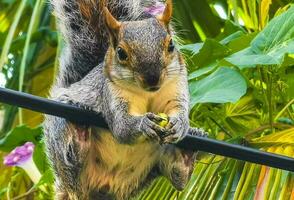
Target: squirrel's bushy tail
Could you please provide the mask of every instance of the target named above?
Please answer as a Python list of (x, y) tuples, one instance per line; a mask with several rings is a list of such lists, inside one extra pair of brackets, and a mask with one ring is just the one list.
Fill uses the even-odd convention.
[(58, 19), (59, 28), (63, 35), (65, 42), (65, 47), (61, 56), (60, 63), (60, 72), (57, 84), (62, 87), (66, 87), (73, 83), (78, 81), (86, 75), (93, 68), (103, 61), (108, 45), (108, 36), (102, 14), (102, 6), (106, 4), (109, 9), (116, 18), (122, 20), (132, 20), (142, 18), (144, 18), (143, 11), (144, 6), (155, 3), (156, 0), (51, 0), (54, 12)]

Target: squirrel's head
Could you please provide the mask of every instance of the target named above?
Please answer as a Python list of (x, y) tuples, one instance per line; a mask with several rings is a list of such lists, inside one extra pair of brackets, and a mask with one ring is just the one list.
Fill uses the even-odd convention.
[(142, 88), (148, 91), (154, 91), (159, 90), (164, 81), (179, 75), (181, 73), (183, 66), (181, 58), (174, 45), (169, 27), (169, 23), (172, 16), (172, 1), (168, 0), (164, 11), (161, 15), (154, 17), (138, 21), (119, 22), (113, 17), (106, 7), (104, 9), (106, 23), (110, 36), (110, 43), (108, 51), (106, 55), (105, 63), (107, 76), (111, 80), (117, 84), (131, 84)]

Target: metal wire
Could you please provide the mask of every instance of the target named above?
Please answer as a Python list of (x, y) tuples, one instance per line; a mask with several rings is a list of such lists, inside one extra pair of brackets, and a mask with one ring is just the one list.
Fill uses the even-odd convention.
[[(276, 154), (269, 153), (244, 146), (232, 144), (208, 138), (204, 138), (195, 136), (188, 136), (175, 145), (181, 148), (193, 151), (203, 151), (214, 154), (233, 158), (254, 163), (261, 164), (294, 172), (294, 159), (292, 158)], [(81, 124), (92, 125), (99, 127), (107, 128), (108, 127), (101, 114), (84, 110), (75, 106), (70, 105), (58, 102), (44, 98), (4, 88), (0, 88), (0, 102), (28, 109), (50, 115), (65, 118), (75, 123)]]

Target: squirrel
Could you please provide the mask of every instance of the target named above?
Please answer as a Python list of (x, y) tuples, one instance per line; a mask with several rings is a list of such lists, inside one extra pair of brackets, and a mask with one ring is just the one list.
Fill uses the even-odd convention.
[[(44, 122), (44, 137), (47, 155), (55, 175), (56, 199), (130, 199), (134, 197), (146, 186), (159, 176), (165, 176), (177, 190), (183, 190), (190, 178), (193, 170), (196, 153), (180, 149), (173, 145), (188, 134), (206, 136), (205, 132), (201, 129), (189, 127), (189, 98), (186, 66), (182, 57), (175, 47), (172, 37), (172, 30), (170, 24), (172, 13), (172, 0), (167, 0), (165, 8), (162, 14), (155, 16), (144, 12), (144, 6), (154, 5), (157, 1), (131, 0), (51, 0), (54, 11), (58, 18), (59, 26), (64, 36), (65, 44), (60, 60), (60, 71), (56, 82), (51, 91), (51, 99), (70, 104), (101, 113), (109, 126), (109, 130), (97, 127), (78, 125), (61, 118), (47, 115)], [(166, 113), (169, 119), (167, 124), (164, 128), (157, 123), (163, 119), (155, 113)]]

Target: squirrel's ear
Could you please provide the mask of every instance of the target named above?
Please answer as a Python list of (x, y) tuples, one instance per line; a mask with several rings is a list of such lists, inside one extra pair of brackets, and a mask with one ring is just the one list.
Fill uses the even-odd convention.
[(166, 3), (166, 5), (164, 11), (161, 15), (157, 16), (157, 19), (162, 22), (166, 25), (168, 25), (172, 17), (173, 8), (173, 4), (172, 0), (167, 0)]
[(113, 15), (110, 12), (107, 7), (104, 7), (103, 10), (105, 18), (106, 25), (110, 33), (113, 40), (116, 41), (118, 38), (119, 31), (121, 26), (121, 23), (115, 19)]

